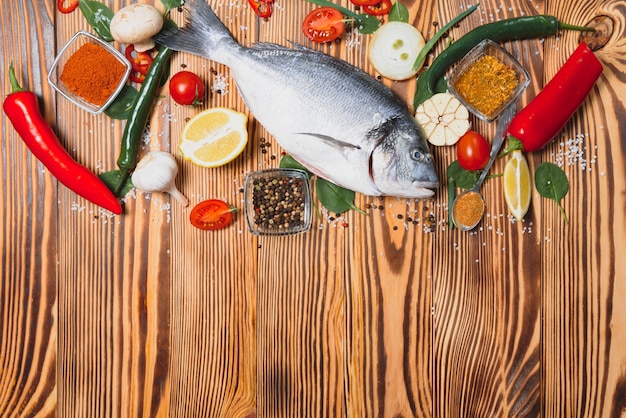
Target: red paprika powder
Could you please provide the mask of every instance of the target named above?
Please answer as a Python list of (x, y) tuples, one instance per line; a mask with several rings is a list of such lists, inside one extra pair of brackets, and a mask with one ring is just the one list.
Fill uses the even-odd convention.
[(92, 104), (100, 106), (104, 104), (117, 87), (125, 72), (125, 67), (109, 52), (103, 47), (94, 43), (85, 43), (69, 58), (62, 71), (59, 79), (75, 94), (81, 97)]

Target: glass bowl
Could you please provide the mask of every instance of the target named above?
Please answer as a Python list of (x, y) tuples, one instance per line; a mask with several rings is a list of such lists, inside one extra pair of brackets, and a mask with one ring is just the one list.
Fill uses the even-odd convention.
[(461, 59), (452, 70), (447, 80), (449, 90), (475, 115), (482, 120), (490, 122), (496, 119), (504, 109), (517, 100), (530, 82), (530, 77), (528, 73), (515, 58), (498, 44), (488, 39), (478, 44)]
[[(64, 97), (82, 109), (94, 114), (98, 114), (105, 110), (113, 101), (120, 92), (124, 86), (131, 70), (131, 63), (127, 60), (123, 54), (106, 42), (91, 33), (84, 31), (79, 31), (65, 44), (54, 61), (48, 75), (48, 81), (51, 86)], [(74, 92), (61, 80), (61, 76), (63, 69), (67, 62), (81, 47), (87, 43), (91, 43), (101, 46), (119, 62), (124, 66), (124, 72), (119, 81), (110, 95), (102, 104), (95, 104), (88, 101)]]
[(253, 172), (247, 175), (245, 186), (245, 209), (248, 228), (250, 232), (256, 235), (289, 235), (302, 233), (307, 231), (311, 228), (312, 216), (311, 203), (312, 199), (308, 174), (302, 170), (292, 169), (269, 169)]

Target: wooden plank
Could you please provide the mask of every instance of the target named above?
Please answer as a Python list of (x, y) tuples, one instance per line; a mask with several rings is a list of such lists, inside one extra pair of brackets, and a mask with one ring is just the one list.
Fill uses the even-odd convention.
[[(2, 148), (0, 172), (2, 179), (2, 203), (0, 207), (0, 245), (2, 249), (0, 296), (0, 415), (53, 416), (57, 402), (56, 395), (57, 349), (57, 266), (58, 242), (56, 181), (32, 155), (3, 112), (2, 117)], [(39, 70), (52, 62), (54, 52), (49, 41), (54, 29), (51, 10), (44, 2), (4, 2), (0, 7), (0, 19), (3, 23), (0, 39), (1, 95), (3, 99), (11, 92), (7, 71), (12, 62), (20, 84), (33, 91), (41, 98), (42, 112), (48, 120), (53, 121), (55, 97), (43, 79), (46, 75)]]
[[(545, 204), (540, 215), (545, 223), (544, 232), (542, 272), (544, 278), (542, 286), (544, 312), (543, 379), (545, 387), (545, 416), (623, 416), (626, 411), (624, 396), (626, 378), (622, 367), (624, 340), (624, 310), (622, 301), (626, 291), (626, 273), (619, 267), (626, 245), (624, 221), (625, 195), (623, 125), (625, 84), (619, 77), (621, 61), (615, 59), (624, 54), (623, 31), (624, 15), (615, 3), (591, 2), (574, 6), (566, 1), (553, 1), (548, 4), (547, 11), (575, 24), (585, 24), (598, 14), (606, 14), (615, 20), (616, 31), (608, 44), (596, 53), (604, 66), (603, 75), (587, 99), (557, 139), (544, 153), (545, 157), (563, 159), (563, 167), (569, 178), (571, 191), (563, 202), (570, 223), (566, 227), (553, 205)], [(578, 36), (568, 33), (559, 41), (546, 42), (546, 77), (551, 77), (577, 45)]]
[[(531, 208), (523, 223), (510, 221), (499, 178), (488, 180), (483, 187), (489, 211), (479, 230), (465, 234), (448, 226), (447, 193), (443, 184), (432, 199), (422, 201), (357, 196), (356, 203), (367, 215), (352, 212), (339, 216), (322, 211), (308, 234), (285, 238), (253, 237), (245, 227), (242, 186), (249, 171), (277, 166), (283, 150), (246, 109), (227, 68), (200, 57), (177, 53), (172, 57), (171, 74), (186, 67), (202, 76), (211, 92), (202, 108), (184, 107), (172, 102), (164, 85), (155, 106), (140, 154), (159, 149), (175, 154), (181, 167), (177, 184), (193, 205), (207, 198), (222, 198), (239, 209), (232, 227), (214, 232), (197, 231), (188, 221), (189, 211), (163, 194), (137, 192), (126, 197), (123, 216), (111, 217), (60, 185), (32, 156), (2, 115), (2, 191), (6, 197), (0, 207), (2, 255), (0, 297), (0, 415), (34, 416), (423, 416), (619, 416), (624, 414), (626, 323), (622, 300), (626, 294), (625, 275), (619, 268), (619, 257), (626, 250), (623, 117), (623, 14), (620, 2), (485, 1), (479, 10), (452, 30), (453, 40), (479, 24), (514, 16), (550, 13), (569, 23), (582, 24), (600, 12), (615, 18), (617, 32), (598, 54), (606, 69), (599, 83), (553, 144), (527, 156), (532, 170), (543, 161), (562, 163), (571, 187), (563, 203), (571, 221), (565, 225), (554, 203), (534, 193)], [(77, 30), (88, 26), (79, 12), (62, 16), (51, 2), (4, 2), (0, 5), (2, 97), (10, 91), (5, 71), (12, 60), (25, 84), (40, 96), (45, 114), (72, 155), (96, 173), (115, 168), (124, 123), (86, 114), (52, 93), (45, 79), (56, 50)], [(367, 59), (368, 36), (348, 34), (342, 42), (312, 46), (301, 33), (302, 18), (316, 6), (306, 1), (277, 2), (273, 17), (267, 21), (256, 19), (245, 0), (208, 1), (242, 44), (260, 41), (306, 44), (354, 64), (377, 76)], [(176, 151), (185, 122), (203, 108), (223, 106), (247, 113), (250, 141), (242, 156), (222, 168), (204, 169), (180, 158)], [(531, 73), (532, 83), (518, 104), (525, 105), (556, 72), (577, 44), (578, 35), (568, 32), (553, 38), (505, 44)], [(427, 38), (468, 4), (406, 0), (411, 21)], [(416, 81), (395, 82), (380, 79), (410, 105)], [(433, 149), (439, 174), (457, 157), (451, 147)], [(474, 120), (473, 128), (493, 137), (495, 125)], [(103, 2), (115, 10), (131, 1), (107, 0)], [(506, 161), (498, 160), (492, 172), (501, 172)], [(335, 1), (351, 9), (349, 0)]]
[[(468, 233), (442, 226), (433, 248), (434, 266), (434, 349), (433, 416), (536, 416), (540, 414), (541, 402), (540, 368), (541, 352), (541, 275), (538, 269), (541, 253), (536, 244), (535, 211), (538, 203), (533, 198), (533, 207), (522, 223), (512, 223), (505, 203), (500, 179), (486, 180), (482, 189), (487, 205), (486, 217), (476, 231)], [(499, 2), (481, 2), (480, 8), (450, 33), (455, 40), (478, 25), (517, 16), (541, 13), (541, 7), (533, 3), (511, 2), (509, 7)], [(534, 40), (510, 42), (504, 45), (530, 71), (532, 83), (522, 97), (520, 107), (541, 87), (542, 79), (541, 42)], [(447, 22), (463, 10), (456, 7), (446, 7), (440, 2), (438, 21)], [(496, 123), (486, 123), (475, 120), (472, 127), (492, 139)], [(442, 170), (457, 157), (454, 153), (444, 153), (441, 163)], [(491, 170), (495, 173), (502, 173), (505, 161), (497, 160)], [(447, 220), (448, 204), (436, 216)]]

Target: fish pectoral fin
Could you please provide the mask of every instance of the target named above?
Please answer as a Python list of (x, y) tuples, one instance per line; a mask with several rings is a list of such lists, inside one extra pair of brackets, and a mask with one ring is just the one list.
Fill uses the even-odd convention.
[(296, 133), (299, 135), (305, 135), (312, 136), (316, 138), (320, 139), (333, 146), (336, 146), (342, 148), (347, 148), (360, 150), (362, 148), (358, 145), (352, 144), (344, 141), (338, 140), (330, 136), (322, 134), (314, 133)]

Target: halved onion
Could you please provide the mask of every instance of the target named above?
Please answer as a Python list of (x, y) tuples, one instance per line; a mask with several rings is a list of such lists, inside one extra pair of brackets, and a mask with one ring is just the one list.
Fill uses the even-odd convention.
[(407, 23), (397, 21), (393, 21), (384, 24), (374, 33), (370, 41), (369, 48), (369, 57), (370, 61), (377, 71), (384, 77), (394, 80), (405, 80), (415, 75), (420, 68), (412, 69), (418, 55), (424, 46), (425, 41), (421, 33), (413, 26)]

